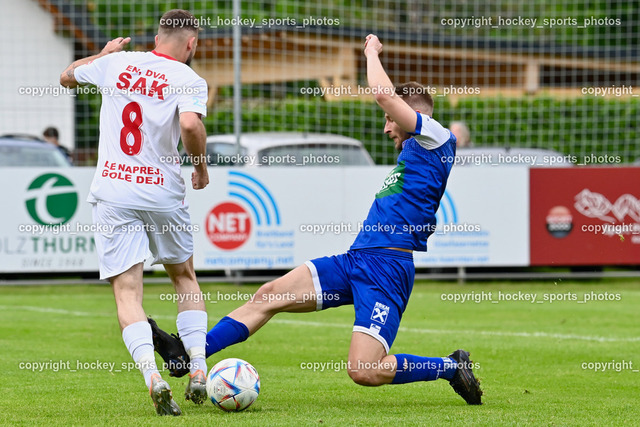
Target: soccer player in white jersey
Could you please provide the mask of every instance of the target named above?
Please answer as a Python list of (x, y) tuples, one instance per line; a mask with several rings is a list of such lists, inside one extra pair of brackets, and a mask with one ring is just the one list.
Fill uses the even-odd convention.
[(173, 399), (169, 384), (162, 379), (155, 362), (152, 332), (143, 308), (143, 264), (150, 250), (155, 263), (163, 264), (178, 294), (177, 329), (190, 357), (190, 380), (185, 393), (185, 398), (199, 404), (206, 400), (206, 383), (205, 339), (207, 328), (207, 316), (203, 299), (193, 268), (193, 242), (190, 219), (185, 199), (185, 183), (181, 176), (177, 147), (180, 136), (187, 151), (194, 159), (195, 170), (191, 178), (193, 189), (203, 189), (210, 182), (204, 158), (206, 151), (206, 132), (201, 118), (206, 115), (207, 85), (189, 66), (196, 50), (198, 38), (198, 21), (186, 10), (171, 10), (162, 16), (156, 38), (156, 49), (150, 52), (122, 52), (130, 37), (111, 40), (98, 55), (75, 61), (61, 74), (60, 83), (70, 89), (80, 84), (94, 84), (102, 91), (98, 165), (88, 198), (93, 207), (93, 219), (96, 226), (95, 241), (100, 263), (100, 278), (109, 280), (113, 288), (123, 340), (142, 373), (158, 415), (180, 415), (181, 411)]

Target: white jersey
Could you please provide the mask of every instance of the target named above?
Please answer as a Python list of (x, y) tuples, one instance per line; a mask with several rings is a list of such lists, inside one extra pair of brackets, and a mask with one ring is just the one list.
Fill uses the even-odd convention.
[(183, 202), (185, 194), (185, 183), (181, 176), (177, 147), (180, 135), (179, 113), (194, 112), (206, 116), (207, 86), (206, 81), (197, 75), (189, 66), (170, 57), (154, 52), (120, 52), (107, 55), (74, 69), (77, 82), (95, 84), (102, 94), (98, 163), (87, 201), (92, 203), (102, 201), (115, 206), (139, 210), (170, 211), (179, 207)]

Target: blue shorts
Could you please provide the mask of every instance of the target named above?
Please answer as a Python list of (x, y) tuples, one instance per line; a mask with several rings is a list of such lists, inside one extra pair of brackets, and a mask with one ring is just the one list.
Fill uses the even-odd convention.
[(311, 272), (317, 298), (317, 310), (350, 304), (354, 304), (355, 318), (353, 331), (365, 333), (380, 341), (388, 353), (397, 333), (402, 315), (405, 309), (412, 290), (415, 271), (412, 254), (396, 250), (375, 248), (351, 250), (344, 254), (314, 259), (305, 263)]

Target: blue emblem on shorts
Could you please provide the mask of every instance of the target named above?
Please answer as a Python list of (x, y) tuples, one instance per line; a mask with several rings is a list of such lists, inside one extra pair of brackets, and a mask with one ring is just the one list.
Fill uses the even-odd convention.
[(388, 317), (390, 308), (382, 303), (376, 302), (371, 315), (371, 320), (379, 323), (384, 325)]

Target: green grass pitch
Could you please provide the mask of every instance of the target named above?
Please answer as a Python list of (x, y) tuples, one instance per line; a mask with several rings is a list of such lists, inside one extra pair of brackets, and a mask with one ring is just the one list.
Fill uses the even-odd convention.
[[(640, 415), (640, 313), (640, 281), (628, 279), (587, 282), (516, 282), (477, 283), (464, 286), (446, 283), (417, 282), (392, 351), (441, 357), (460, 347), (470, 351), (485, 393), (483, 406), (467, 406), (446, 381), (368, 388), (355, 385), (340, 364), (346, 361), (353, 319), (353, 308), (349, 306), (317, 313), (279, 315), (246, 342), (227, 349), (208, 360), (210, 366), (222, 358), (239, 357), (255, 365), (261, 377), (262, 391), (256, 403), (243, 413), (223, 413), (209, 402), (199, 407), (183, 400), (186, 380), (166, 377), (174, 390), (174, 397), (183, 410), (183, 417), (157, 417), (139, 371), (125, 369), (131, 359), (122, 341), (115, 314), (115, 305), (109, 286), (1, 287), (0, 292), (0, 345), (2, 349), (0, 419), (2, 424), (41, 425), (428, 425), (454, 424), (508, 425), (519, 424), (552, 425), (637, 425)], [(202, 285), (208, 296), (209, 327), (239, 304), (235, 301), (223, 301), (255, 291), (256, 286)], [(172, 291), (170, 285), (147, 285), (145, 291), (144, 309), (158, 320), (160, 326), (175, 333), (175, 304), (162, 299)], [(537, 301), (506, 301), (503, 297), (535, 292)], [(456, 294), (486, 298), (480, 302), (452, 303)], [(316, 362), (325, 364), (325, 370), (303, 369)], [(564, 295), (564, 301), (548, 302), (549, 298)], [(613, 301), (584, 301), (585, 296)]]

